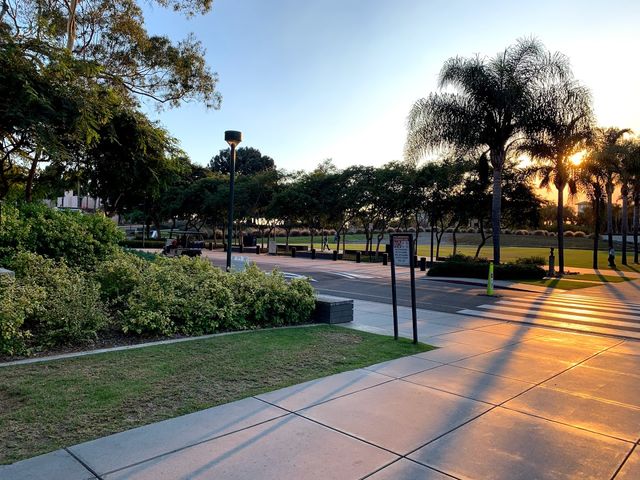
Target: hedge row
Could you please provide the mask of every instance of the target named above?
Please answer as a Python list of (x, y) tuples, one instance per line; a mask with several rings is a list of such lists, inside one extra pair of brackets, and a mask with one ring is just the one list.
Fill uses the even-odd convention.
[(225, 331), (300, 324), (308, 321), (315, 305), (314, 291), (307, 280), (294, 280), (289, 283), (277, 272), (266, 274), (254, 266), (241, 273), (227, 274), (203, 259), (179, 258), (159, 258), (149, 261), (131, 253), (119, 251), (87, 272), (70, 266), (63, 260), (48, 259), (33, 253), (21, 252), (7, 266), (15, 270), (16, 277), (0, 276), (0, 354), (23, 355), (55, 347), (90, 343), (105, 332), (119, 331), (129, 335), (156, 336), (199, 335)]
[[(434, 264), (427, 272), (427, 276), (448, 277), (477, 278), (487, 279), (489, 272), (489, 263), (485, 260), (474, 260), (470, 257), (466, 258), (459, 258), (465, 256), (455, 256), (443, 262)], [(499, 264), (494, 266), (494, 278), (500, 280), (533, 280), (542, 279), (546, 274), (545, 270), (533, 261), (529, 262), (521, 261), (517, 263), (513, 263)]]

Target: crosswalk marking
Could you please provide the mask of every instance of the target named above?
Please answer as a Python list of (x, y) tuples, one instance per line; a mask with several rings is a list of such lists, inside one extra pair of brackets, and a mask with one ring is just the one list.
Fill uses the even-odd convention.
[[(559, 306), (553, 305), (553, 311), (567, 318), (579, 319), (584, 316), (593, 317), (610, 317), (614, 319), (626, 319), (640, 323), (640, 312), (635, 315), (629, 315), (611, 311), (597, 311), (581, 308)], [(478, 308), (493, 309), (500, 309), (504, 311), (526, 312), (530, 312), (543, 315), (547, 313), (546, 304), (536, 304), (535, 308), (527, 308), (534, 305), (529, 306), (512, 302), (499, 302), (495, 305), (482, 305)]]
[(331, 271), (327, 273), (331, 273), (345, 278), (354, 279), (369, 279), (378, 278), (373, 276), (365, 274), (355, 273), (345, 272)]
[(478, 317), (548, 326), (552, 326), (584, 331), (637, 338), (640, 338), (640, 304), (623, 302), (607, 299), (569, 295), (550, 294), (546, 295), (519, 297), (508, 297), (491, 304), (484, 304), (472, 309), (464, 309), (457, 312), (461, 314)]
[[(522, 304), (535, 304), (547, 306), (552, 305), (581, 308), (587, 306), (594, 311), (611, 311), (611, 305), (601, 305), (571, 302), (562, 302), (554, 300), (542, 299), (531, 300), (518, 298), (514, 298), (504, 303)], [(640, 308), (630, 307), (625, 304), (624, 308), (619, 308), (621, 304), (615, 304), (616, 311), (635, 313), (640, 314)]]

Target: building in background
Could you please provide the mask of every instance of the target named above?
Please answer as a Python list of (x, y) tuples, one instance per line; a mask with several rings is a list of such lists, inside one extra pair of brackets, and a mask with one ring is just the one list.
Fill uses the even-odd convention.
[(87, 196), (77, 197), (72, 190), (64, 192), (64, 196), (57, 198), (56, 205), (57, 208), (66, 209), (75, 209), (94, 212), (102, 208), (102, 203), (100, 198), (95, 198)]

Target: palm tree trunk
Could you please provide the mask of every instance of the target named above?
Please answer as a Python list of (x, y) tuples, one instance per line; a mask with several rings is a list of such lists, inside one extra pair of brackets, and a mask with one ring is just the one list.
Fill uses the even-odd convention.
[(634, 252), (634, 263), (638, 264), (638, 242), (639, 216), (639, 205), (638, 205), (640, 198), (640, 191), (634, 191), (634, 196), (633, 219), (633, 230)]
[(607, 222), (608, 244), (609, 249), (613, 248), (613, 237), (612, 239), (613, 231), (613, 207), (612, 203), (613, 191), (613, 185), (607, 185), (606, 194), (607, 192)]
[(564, 186), (557, 188), (558, 192), (557, 215), (557, 229), (558, 251), (558, 260), (559, 274), (564, 274), (564, 227), (563, 223), (564, 217), (564, 204), (563, 206), (564, 196), (563, 194), (564, 190)]
[(500, 264), (500, 236), (501, 202), (502, 165), (501, 159), (499, 163), (495, 163), (493, 173), (493, 184), (492, 207), (492, 226), (493, 248), (493, 258), (494, 264)]
[(601, 208), (600, 204), (601, 198), (600, 192), (597, 192), (595, 203), (595, 207), (594, 211), (595, 217), (594, 236), (593, 257), (593, 267), (596, 271), (598, 268), (598, 251), (599, 247), (600, 225), (600, 212)]
[(622, 243), (622, 251), (621, 262), (623, 265), (627, 265), (627, 245), (628, 215), (628, 189), (627, 185), (623, 183), (622, 188), (622, 219), (621, 223)]

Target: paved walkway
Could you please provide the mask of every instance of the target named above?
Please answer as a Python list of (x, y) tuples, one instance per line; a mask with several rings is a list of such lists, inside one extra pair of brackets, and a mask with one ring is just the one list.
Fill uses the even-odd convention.
[[(41, 479), (335, 479), (547, 479), (640, 479), (640, 368), (640, 342), (600, 336), (586, 335), (483, 318), (421, 310), (419, 314), (420, 340), (442, 347), (429, 352), (339, 374), (106, 437), (0, 468), (0, 480)], [(354, 328), (386, 333), (391, 332), (390, 305), (356, 301)], [(400, 307), (400, 330), (405, 337), (410, 335), (410, 310)]]

